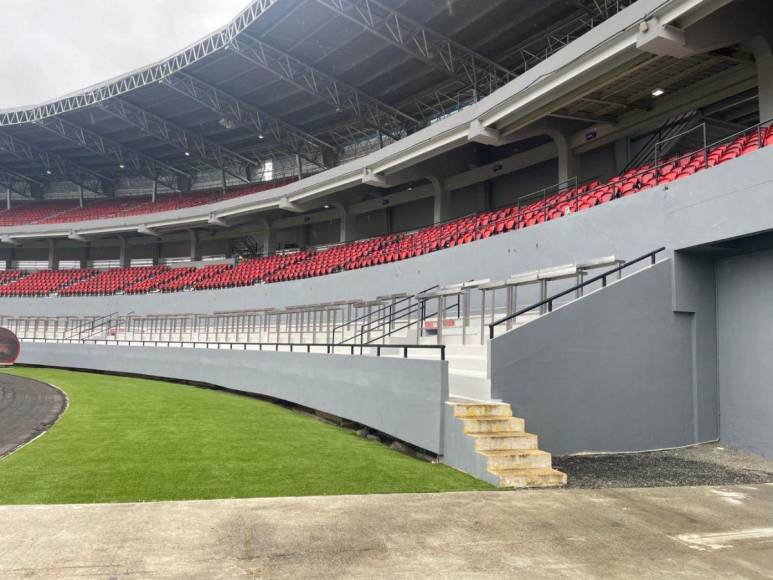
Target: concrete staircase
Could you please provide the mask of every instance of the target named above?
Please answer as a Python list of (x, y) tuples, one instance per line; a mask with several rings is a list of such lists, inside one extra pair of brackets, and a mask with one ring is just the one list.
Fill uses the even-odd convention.
[(505, 403), (481, 403), (453, 402), (453, 416), (464, 423), (464, 435), (473, 438), (475, 452), (485, 457), (487, 470), (497, 478), (500, 486), (521, 488), (528, 487), (556, 487), (565, 485), (567, 480), (566, 475), (552, 468), (552, 459), (549, 453), (539, 450), (537, 435), (525, 432), (525, 419), (513, 417), (510, 405)]

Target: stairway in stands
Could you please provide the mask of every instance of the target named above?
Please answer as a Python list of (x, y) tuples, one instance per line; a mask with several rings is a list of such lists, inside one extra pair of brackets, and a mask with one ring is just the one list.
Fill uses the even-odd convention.
[(524, 419), (513, 417), (510, 405), (505, 403), (484, 403), (452, 402), (455, 419), (463, 422), (465, 435), (474, 439), (474, 451), (486, 458), (487, 471), (496, 477), (501, 487), (555, 487), (565, 485), (567, 481), (566, 474), (552, 468), (552, 455), (539, 449), (537, 435), (526, 432)]

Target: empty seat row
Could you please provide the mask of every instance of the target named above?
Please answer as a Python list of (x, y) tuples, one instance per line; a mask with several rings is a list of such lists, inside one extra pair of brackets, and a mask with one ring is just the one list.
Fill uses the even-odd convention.
[[(124, 293), (168, 292), (217, 289), (296, 280), (399, 261), (557, 219), (662, 184), (666, 184), (750, 153), (760, 147), (773, 145), (773, 127), (753, 132), (708, 150), (664, 159), (657, 166), (647, 165), (627, 171), (603, 183), (595, 181), (531, 199), (523, 199), (516, 205), (465, 217), (404, 234), (392, 234), (319, 249), (306, 250), (246, 260), (238, 264), (215, 264), (202, 267), (171, 268), (164, 266), (113, 269), (99, 272), (92, 270), (43, 271), (30, 274), (6, 270), (0, 278), (0, 296), (30, 296), (56, 293), (67, 296)], [(210, 194), (194, 194), (185, 203), (211, 203)], [(60, 215), (73, 215), (73, 208), (50, 202)], [(111, 206), (107, 201), (101, 207), (120, 207), (124, 213), (142, 209), (120, 204)], [(254, 187), (226, 193), (232, 197), (254, 192)], [(178, 201), (163, 199), (159, 202), (164, 207), (179, 207)]]

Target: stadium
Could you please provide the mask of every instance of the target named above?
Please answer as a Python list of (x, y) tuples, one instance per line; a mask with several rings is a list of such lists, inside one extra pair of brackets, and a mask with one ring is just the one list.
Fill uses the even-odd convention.
[[(0, 112), (0, 362), (9, 368), (0, 373), (0, 521), (10, 522), (12, 551), (0, 558), (0, 576), (68, 577), (415, 576), (607, 575), (568, 547), (576, 538), (601, 543), (610, 576), (770, 574), (773, 530), (773, 393), (770, 388), (773, 308), (773, 4), (757, 0), (253, 0), (224, 27), (162, 60), (53, 100)], [(491, 556), (480, 546), (517, 536)], [(599, 505), (625, 515), (599, 515)], [(43, 530), (66, 529), (70, 540)], [(382, 518), (389, 532), (369, 527)], [(636, 551), (642, 533), (649, 552)]]

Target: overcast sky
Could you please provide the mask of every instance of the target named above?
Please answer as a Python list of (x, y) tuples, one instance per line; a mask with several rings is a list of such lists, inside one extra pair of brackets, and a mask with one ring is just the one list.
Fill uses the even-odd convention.
[(153, 62), (171, 54), (224, 25), (248, 4), (248, 0), (0, 0), (0, 36), (3, 40), (0, 50), (0, 109), (40, 103), (102, 81)]

